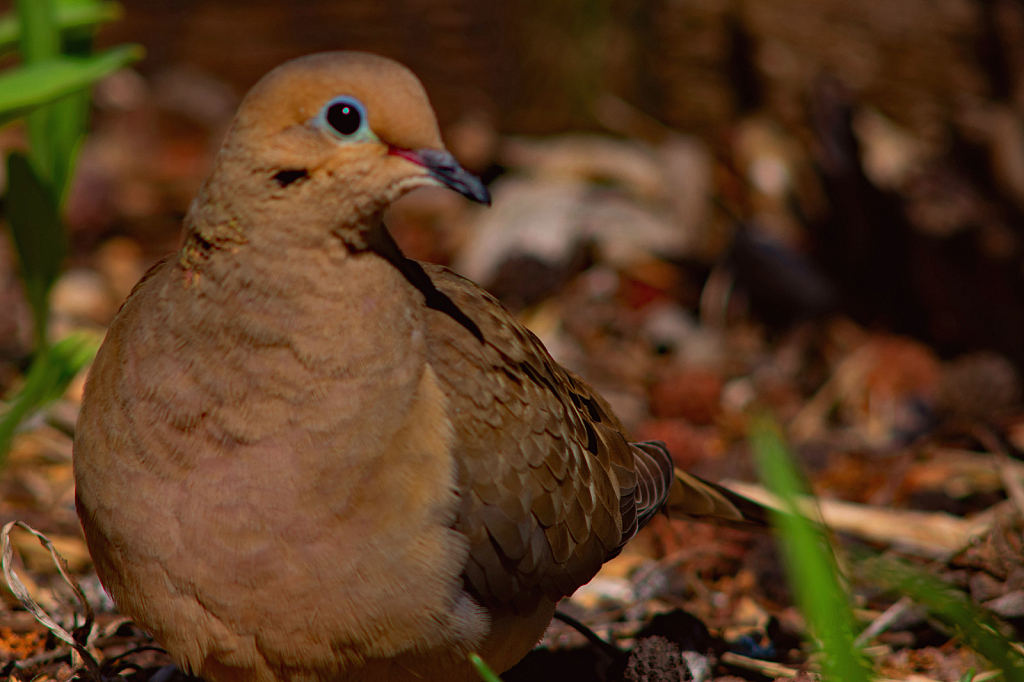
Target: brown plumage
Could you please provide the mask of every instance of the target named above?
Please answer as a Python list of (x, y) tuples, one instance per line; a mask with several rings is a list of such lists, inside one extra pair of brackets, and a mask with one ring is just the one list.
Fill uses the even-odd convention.
[(443, 184), (483, 202), (487, 191), (444, 151), (430, 104), (414, 75), (390, 59), (355, 53), (329, 53), (291, 61), (266, 76), (246, 97), (211, 173), (186, 217), (182, 249), (147, 272), (115, 319), (90, 374), (74, 449), (78, 509), (98, 573), (121, 609), (156, 636), (181, 666), (213, 682), (299, 680), (475, 680), (465, 654), (477, 651), (499, 672), (517, 662), (542, 635), (558, 600), (588, 581), (658, 510), (743, 524), (763, 522), (756, 505), (673, 468), (661, 444), (632, 444), (608, 404), (583, 381), (554, 362), (538, 340), (481, 288), (443, 268), (405, 260), (381, 223), (381, 213), (395, 199), (417, 186)]

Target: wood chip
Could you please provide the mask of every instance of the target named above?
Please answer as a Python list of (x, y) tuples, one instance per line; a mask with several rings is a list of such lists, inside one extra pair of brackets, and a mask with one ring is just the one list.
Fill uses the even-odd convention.
[[(725, 651), (720, 658), (720, 663), (758, 672), (770, 678), (786, 677), (791, 679), (803, 671), (778, 663), (756, 659)], [(821, 679), (816, 675), (810, 674), (811, 679), (816, 680)]]
[[(965, 519), (941, 512), (926, 512), (878, 507), (836, 500), (803, 498), (801, 502), (802, 511), (810, 518), (821, 522), (835, 531), (850, 534), (869, 541), (890, 544), (912, 554), (938, 558), (947, 557), (965, 547), (972, 539), (986, 533), (991, 527), (995, 515), (991, 513), (979, 514), (975, 519)], [(753, 500), (777, 509), (781, 507), (779, 500), (760, 485), (731, 480), (721, 482), (726, 487)]]

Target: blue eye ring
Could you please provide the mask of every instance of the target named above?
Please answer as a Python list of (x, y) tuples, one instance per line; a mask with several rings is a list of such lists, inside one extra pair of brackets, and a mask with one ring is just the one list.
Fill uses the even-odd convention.
[(325, 103), (318, 117), (319, 125), (337, 138), (347, 141), (364, 141), (375, 140), (376, 137), (369, 128), (365, 106), (357, 99), (351, 96), (338, 96)]

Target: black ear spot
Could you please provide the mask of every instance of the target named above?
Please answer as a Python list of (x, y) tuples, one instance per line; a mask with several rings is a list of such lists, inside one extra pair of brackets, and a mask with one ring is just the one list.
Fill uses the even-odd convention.
[(293, 169), (289, 170), (281, 170), (272, 177), (282, 187), (289, 186), (295, 182), (309, 177), (306, 169)]

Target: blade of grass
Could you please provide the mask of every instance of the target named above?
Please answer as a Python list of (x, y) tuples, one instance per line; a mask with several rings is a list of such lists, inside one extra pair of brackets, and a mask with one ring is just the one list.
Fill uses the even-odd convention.
[[(123, 16), (123, 8), (118, 2), (99, 2), (87, 5), (64, 2), (57, 2), (55, 17), (56, 24), (62, 33), (90, 27), (118, 20)], [(19, 18), (15, 13), (8, 13), (0, 18), (0, 55), (17, 48), (21, 34)]]
[(60, 36), (55, 17), (56, 13), (53, 0), (17, 0), (16, 4), (20, 27), (20, 51), (23, 62), (27, 64), (40, 63), (60, 54)]
[(18, 255), (27, 296), (33, 311), (35, 326), (35, 346), (37, 350), (45, 347), (45, 334), (49, 308), (48, 295), (59, 274), (67, 250), (65, 232), (52, 191), (38, 174), (26, 156), (16, 152), (9, 155), (7, 161), (8, 189), (5, 202), (6, 216)]
[(34, 361), (23, 386), (0, 419), (0, 469), (4, 466), (16, 429), (23, 419), (44, 404), (58, 397), (64, 392), (71, 381), (93, 358), (99, 345), (95, 338), (84, 334), (73, 334), (57, 343)]
[(90, 93), (86, 90), (80, 90), (62, 98), (50, 105), (51, 115), (47, 123), (52, 143), (51, 154), (53, 193), (59, 206), (64, 206), (70, 186), (76, 159), (86, 132), (88, 122)]
[(29, 112), (77, 90), (85, 88), (109, 74), (142, 58), (144, 52), (140, 46), (131, 44), (116, 47), (89, 58), (62, 57), (38, 64), (13, 68), (0, 73), (0, 125), (25, 115)]
[[(54, 0), (17, 0), (16, 4), (20, 25), (20, 52), (23, 64), (29, 66), (45, 63), (60, 55), (60, 33), (56, 23)], [(55, 158), (55, 142), (52, 133), (56, 113), (50, 105), (33, 110), (27, 117), (30, 157), (37, 173), (49, 185), (53, 186)], [(59, 197), (59, 191), (54, 194)]]
[(787, 514), (773, 513), (773, 523), (779, 531), (781, 548), (790, 583), (801, 609), (820, 641), (825, 655), (822, 664), (825, 677), (846, 682), (868, 682), (868, 667), (854, 645), (854, 619), (847, 597), (838, 580), (835, 562), (824, 537), (799, 513), (797, 496), (805, 493), (805, 487), (782, 440), (779, 429), (769, 417), (756, 417), (752, 423), (750, 440), (762, 478), (767, 488), (781, 499)]
[(1012, 641), (1000, 632), (998, 625), (990, 613), (971, 602), (966, 594), (924, 570), (891, 559), (873, 558), (858, 563), (857, 570), (864, 578), (898, 592), (925, 606), (936, 619), (954, 629), (963, 642), (990, 661), (994, 665), (1003, 671), (1006, 682), (1024, 682), (1024, 658), (1013, 645)]
[[(53, 193), (61, 207), (65, 203), (77, 154), (85, 135), (88, 123), (90, 93), (84, 88), (64, 96), (42, 109), (48, 111), (43, 130), (36, 130), (32, 124), (36, 113), (29, 117), (29, 134), (41, 134), (46, 137), (50, 145), (47, 173), (52, 180)], [(65, 56), (85, 58), (91, 57), (94, 30), (86, 28), (69, 31), (62, 36), (55, 20), (50, 28), (61, 44), (61, 50)], [(96, 0), (63, 0), (63, 6), (94, 6), (98, 4)]]
[(472, 652), (467, 655), (470, 661), (478, 674), (484, 682), (502, 682), (499, 676), (493, 672), (483, 659), (477, 654)]

